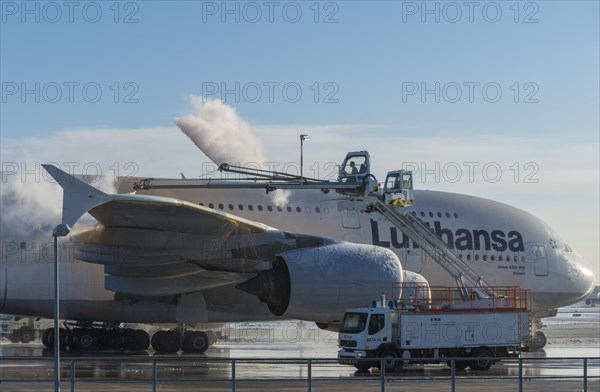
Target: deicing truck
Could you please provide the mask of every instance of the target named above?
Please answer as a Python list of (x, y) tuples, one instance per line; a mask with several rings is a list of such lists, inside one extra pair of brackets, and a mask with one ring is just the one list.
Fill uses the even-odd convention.
[[(451, 366), (450, 358), (455, 358), (455, 368), (460, 371), (469, 367), (473, 370), (488, 370), (499, 357), (515, 357), (529, 347), (531, 335), (530, 315), (527, 309), (527, 291), (516, 288), (495, 289), (496, 296), (492, 298), (466, 300), (455, 300), (456, 296), (438, 296), (438, 300), (422, 300), (423, 296), (416, 296), (406, 300), (393, 300), (386, 303), (385, 299), (374, 301), (373, 306), (368, 308), (356, 308), (347, 310), (340, 326), (338, 359), (340, 363), (353, 365), (359, 369), (365, 370), (374, 367), (381, 368), (382, 363), (386, 371), (392, 371), (398, 367), (412, 362), (423, 363), (435, 363), (446, 362)], [(452, 293), (453, 289), (444, 289), (447, 293)]]

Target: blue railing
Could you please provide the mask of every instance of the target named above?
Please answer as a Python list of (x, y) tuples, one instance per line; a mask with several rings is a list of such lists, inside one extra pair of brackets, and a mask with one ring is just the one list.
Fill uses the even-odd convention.
[[(257, 381), (277, 381), (279, 386), (285, 386), (281, 382), (305, 383), (306, 390), (310, 392), (315, 381), (329, 380), (354, 383), (379, 381), (381, 391), (385, 391), (386, 385), (396, 380), (421, 382), (426, 381), (448, 381), (448, 390), (454, 392), (460, 380), (511, 380), (516, 381), (515, 390), (522, 391), (524, 382), (551, 380), (578, 382), (577, 388), (588, 392), (589, 381), (600, 382), (600, 357), (574, 357), (552, 358), (543, 357), (499, 358), (502, 365), (497, 364), (488, 372), (456, 371), (455, 360), (464, 360), (464, 358), (445, 358), (450, 367), (430, 372), (417, 371), (418, 366), (410, 365), (401, 370), (387, 373), (381, 363), (382, 370), (370, 372), (353, 371), (352, 367), (338, 364), (337, 358), (209, 358), (201, 356), (134, 356), (118, 357), (62, 356), (61, 361), (61, 382), (63, 391), (69, 386), (74, 392), (76, 384), (111, 383), (134, 383), (146, 385), (149, 390), (156, 391), (158, 386), (168, 384), (203, 385), (229, 385), (234, 392), (240, 382)], [(5, 356), (0, 358), (0, 384), (16, 386), (27, 383), (53, 383), (53, 357), (39, 357)], [(545, 368), (568, 367), (569, 371), (560, 375), (532, 374), (540, 362)], [(267, 371), (269, 375), (261, 377), (259, 373)], [(419, 362), (415, 357), (410, 361)]]

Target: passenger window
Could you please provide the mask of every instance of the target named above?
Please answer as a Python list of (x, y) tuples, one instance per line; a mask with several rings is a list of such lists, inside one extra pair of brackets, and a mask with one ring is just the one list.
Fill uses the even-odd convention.
[(369, 323), (368, 332), (371, 336), (372, 335), (378, 332), (384, 328), (385, 322), (385, 316), (382, 314), (372, 314)]
[(213, 203), (209, 203), (209, 207), (212, 208), (214, 208), (214, 204)]

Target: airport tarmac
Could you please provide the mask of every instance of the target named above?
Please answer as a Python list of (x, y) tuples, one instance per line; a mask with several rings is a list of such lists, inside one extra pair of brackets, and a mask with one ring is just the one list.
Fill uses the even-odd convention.
[[(230, 341), (218, 342), (204, 354), (167, 356), (158, 355), (151, 350), (139, 353), (63, 353), (62, 371), (63, 389), (70, 388), (70, 357), (75, 358), (75, 390), (105, 391), (110, 388), (119, 391), (143, 391), (152, 389), (152, 359), (157, 359), (157, 390), (231, 390), (232, 368), (231, 359), (235, 359), (236, 390), (307, 390), (307, 358), (311, 359), (312, 390), (378, 390), (381, 386), (381, 374), (376, 370), (361, 373), (350, 366), (339, 365), (333, 360), (337, 355), (336, 334), (293, 322), (236, 324)], [(600, 391), (600, 307), (593, 308), (580, 304), (560, 309), (557, 317), (546, 319), (544, 330), (548, 338), (548, 345), (542, 350), (523, 354), (523, 391), (583, 391), (583, 361), (563, 358), (587, 358), (588, 391)], [(52, 390), (52, 353), (37, 344), (0, 344), (0, 388), (1, 392)], [(450, 369), (445, 365), (408, 365), (400, 371), (388, 374), (385, 384), (386, 390), (410, 390), (414, 391), (451, 390)], [(478, 390), (497, 391), (518, 390), (519, 361), (501, 361), (486, 372), (461, 371), (456, 374), (456, 391)], [(24, 360), (12, 360), (7, 357), (22, 357)]]

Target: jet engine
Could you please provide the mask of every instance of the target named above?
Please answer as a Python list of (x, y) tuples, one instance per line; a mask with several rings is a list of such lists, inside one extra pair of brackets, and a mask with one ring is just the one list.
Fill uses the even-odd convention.
[(387, 249), (370, 245), (340, 242), (318, 247), (297, 249), (278, 254), (272, 262), (272, 268), (258, 273), (255, 277), (235, 287), (256, 296), (267, 305), (272, 313), (277, 316), (327, 323), (339, 321), (347, 308), (367, 306), (383, 293), (389, 298), (398, 298), (398, 285), (402, 282), (403, 274), (400, 262), (395, 254)]
[(431, 300), (431, 292), (429, 284), (425, 277), (412, 271), (404, 270), (403, 273), (403, 280), (402, 291), (400, 299), (403, 301), (410, 301), (414, 300), (426, 303)]

